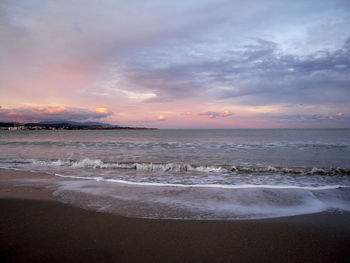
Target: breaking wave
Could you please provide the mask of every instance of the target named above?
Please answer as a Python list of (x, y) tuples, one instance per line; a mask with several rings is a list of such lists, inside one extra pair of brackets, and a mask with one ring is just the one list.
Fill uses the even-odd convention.
[(269, 173), (311, 175), (350, 175), (350, 168), (332, 167), (327, 168), (307, 167), (287, 167), (265, 166), (238, 166), (226, 164), (222, 165), (202, 165), (182, 163), (171, 163), (173, 162), (165, 163), (143, 162), (106, 162), (99, 159), (92, 159), (86, 158), (81, 160), (59, 159), (54, 160), (40, 159), (0, 159), (0, 162), (4, 163), (19, 164), (31, 164), (39, 166), (65, 166), (75, 168), (111, 169), (131, 169), (145, 171), (159, 171), (182, 172), (214, 172), (237, 173)]

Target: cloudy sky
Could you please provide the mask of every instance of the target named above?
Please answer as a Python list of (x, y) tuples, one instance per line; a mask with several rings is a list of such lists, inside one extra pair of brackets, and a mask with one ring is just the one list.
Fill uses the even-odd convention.
[(167, 128), (231, 128), (306, 127), (350, 127), (350, 0), (269, 1), (199, 0), (120, 1), (80, 0), (75, 1), (1, 0), (0, 5), (0, 121), (31, 121), (54, 120), (99, 121), (122, 125)]

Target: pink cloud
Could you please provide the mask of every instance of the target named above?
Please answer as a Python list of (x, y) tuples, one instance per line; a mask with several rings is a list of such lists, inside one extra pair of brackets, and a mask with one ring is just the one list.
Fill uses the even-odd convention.
[(207, 116), (212, 119), (214, 118), (221, 117), (228, 117), (232, 115), (233, 114), (229, 111), (226, 110), (222, 112), (216, 112), (208, 111), (202, 112), (197, 115), (202, 116)]
[(233, 114), (229, 111), (226, 110), (222, 112), (219, 114), (223, 117), (227, 117), (232, 115)]

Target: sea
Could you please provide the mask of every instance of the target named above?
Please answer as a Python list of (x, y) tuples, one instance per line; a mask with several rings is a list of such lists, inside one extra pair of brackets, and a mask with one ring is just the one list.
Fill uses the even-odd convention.
[(54, 195), (58, 200), (85, 208), (98, 211), (133, 217), (167, 219), (229, 220), (271, 218), (332, 211), (350, 211), (350, 129), (233, 129), (185, 130), (76, 130), (0, 131), (0, 168), (21, 170), (45, 173), (57, 179), (51, 186), (54, 190)]

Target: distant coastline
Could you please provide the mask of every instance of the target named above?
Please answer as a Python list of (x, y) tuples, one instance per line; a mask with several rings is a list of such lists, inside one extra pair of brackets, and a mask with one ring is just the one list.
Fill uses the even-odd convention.
[(127, 129), (134, 130), (155, 130), (158, 128), (138, 127), (125, 127), (121, 126), (95, 122), (87, 122), (83, 123), (67, 121), (61, 121), (63, 122), (55, 121), (50, 122), (28, 123), (6, 122), (0, 122), (0, 130), (13, 130), (11, 131), (18, 130), (123, 130)]

